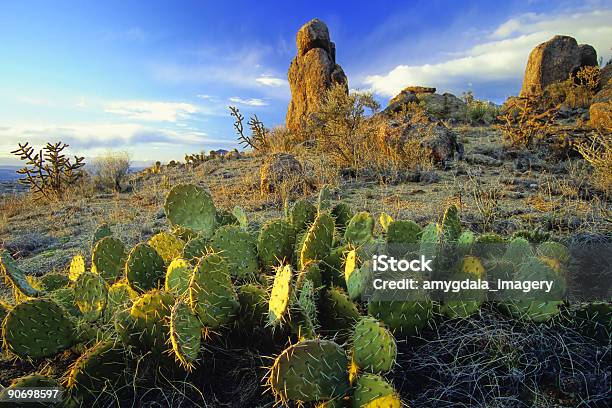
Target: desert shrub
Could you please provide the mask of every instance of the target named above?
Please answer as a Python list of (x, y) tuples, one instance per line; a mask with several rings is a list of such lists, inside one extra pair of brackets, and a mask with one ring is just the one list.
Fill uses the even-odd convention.
[(74, 161), (64, 155), (63, 150), (70, 146), (61, 142), (53, 143), (48, 143), (36, 153), (27, 141), (25, 144), (18, 143), (19, 148), (11, 152), (25, 162), (25, 166), (16, 172), (24, 177), (18, 181), (22, 184), (29, 186), (30, 191), (34, 193), (36, 199), (53, 199), (62, 198), (66, 191), (68, 186), (72, 185), (82, 178), (83, 173), (80, 169), (85, 165), (84, 157), (74, 156)]
[(576, 148), (583, 157), (594, 169), (593, 176), (593, 183), (600, 189), (608, 194), (612, 193), (612, 134), (601, 132), (593, 132), (590, 137), (576, 145)]
[(246, 148), (251, 148), (256, 151), (261, 152), (269, 151), (269, 142), (268, 137), (269, 131), (255, 114), (248, 119), (247, 125), (251, 131), (250, 135), (245, 134), (244, 123), (244, 116), (242, 115), (237, 107), (229, 106), (230, 113), (235, 119), (234, 127), (237, 133), (239, 144)]
[(531, 95), (524, 97), (517, 97), (509, 98), (504, 104), (502, 108), (501, 113), (498, 117), (501, 123), (494, 126), (501, 130), (504, 141), (514, 147), (530, 147), (537, 141), (548, 137), (554, 133), (553, 124), (559, 110), (555, 107), (551, 108), (546, 104), (541, 95)]
[(588, 66), (580, 69), (575, 75), (571, 75), (567, 80), (558, 82), (550, 85), (546, 88), (543, 96), (546, 103), (550, 106), (558, 106), (562, 105), (568, 108), (580, 108), (584, 109), (589, 107), (592, 99), (597, 89), (600, 78), (600, 71), (599, 67), (593, 66)]
[(126, 180), (129, 172), (130, 164), (129, 154), (126, 152), (107, 152), (106, 154), (96, 159), (93, 164), (91, 170), (93, 182), (96, 189), (111, 190), (119, 192), (122, 190), (122, 185)]
[(494, 104), (487, 101), (475, 100), (467, 104), (466, 113), (466, 120), (471, 124), (483, 124), (488, 125), (494, 122), (500, 112), (499, 107)]

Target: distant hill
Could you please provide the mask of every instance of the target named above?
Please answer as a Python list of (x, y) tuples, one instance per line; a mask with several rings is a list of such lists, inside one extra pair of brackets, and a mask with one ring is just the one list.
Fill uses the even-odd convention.
[(11, 181), (16, 180), (21, 176), (16, 173), (16, 171), (21, 167), (15, 166), (0, 166), (0, 181)]

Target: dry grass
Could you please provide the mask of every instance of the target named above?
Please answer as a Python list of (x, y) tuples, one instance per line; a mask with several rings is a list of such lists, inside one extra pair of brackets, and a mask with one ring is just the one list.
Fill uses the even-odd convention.
[(608, 195), (612, 194), (612, 137), (609, 133), (593, 132), (590, 140), (581, 142), (576, 146), (583, 158), (594, 168), (593, 179), (594, 184)]
[(127, 179), (130, 166), (130, 158), (128, 152), (114, 152), (110, 151), (98, 158), (93, 162), (91, 171), (92, 175), (92, 182), (97, 190), (108, 191), (121, 191)]

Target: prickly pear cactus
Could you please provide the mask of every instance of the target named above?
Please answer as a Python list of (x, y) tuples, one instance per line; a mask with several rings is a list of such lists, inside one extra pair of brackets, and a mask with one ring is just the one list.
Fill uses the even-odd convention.
[(379, 216), (379, 223), (381, 226), (383, 232), (387, 233), (389, 226), (394, 220), (390, 215), (385, 212), (381, 212)]
[(101, 240), (106, 237), (112, 236), (112, 232), (109, 225), (107, 223), (103, 223), (98, 226), (94, 232), (92, 240), (92, 244), (91, 247), (94, 248), (97, 243)]
[(356, 250), (351, 250), (346, 256), (344, 273), (348, 295), (353, 300), (361, 299), (366, 289), (366, 284), (368, 283), (371, 276), (371, 261), (365, 261), (362, 265), (358, 265), (358, 258)]
[(458, 208), (453, 204), (448, 207), (445, 211), (442, 221), (442, 232), (446, 241), (451, 242), (455, 242), (459, 237), (461, 233), (461, 222)]
[(429, 323), (433, 316), (433, 302), (423, 294), (419, 300), (401, 301), (372, 301), (368, 303), (368, 314), (385, 323), (396, 336), (413, 336), (418, 334)]
[(330, 185), (324, 185), (321, 189), (318, 196), (317, 205), (318, 214), (319, 213), (330, 210), (331, 209), (332, 193)]
[(232, 283), (227, 261), (219, 254), (212, 253), (201, 258), (193, 273), (188, 290), (190, 305), (200, 319), (204, 326), (214, 329), (233, 321), (239, 308), (238, 296)]
[(209, 240), (205, 238), (201, 237), (194, 237), (187, 242), (184, 247), (182, 254), (182, 258), (187, 260), (193, 263), (197, 263), (197, 259), (205, 255), (209, 246)]
[(131, 288), (127, 283), (121, 281), (109, 286), (107, 294), (107, 302), (104, 314), (107, 321), (112, 320), (119, 311), (124, 310), (132, 305), (132, 302), (138, 297), (138, 293)]
[(166, 269), (163, 258), (151, 247), (143, 242), (135, 246), (129, 254), (125, 264), (126, 276), (128, 282), (134, 290), (141, 293), (151, 289), (161, 287), (165, 278)]
[(375, 223), (373, 216), (369, 213), (364, 211), (354, 215), (347, 226), (345, 231), (344, 238), (346, 242), (356, 246), (362, 245), (368, 242), (373, 238), (373, 234)]
[(182, 296), (187, 292), (192, 274), (193, 268), (187, 260), (180, 258), (176, 258), (169, 265), (166, 273), (165, 282), (165, 290), (172, 293), (176, 296)]
[(180, 257), (182, 254), (185, 243), (179, 238), (172, 234), (165, 232), (160, 232), (149, 239), (148, 244), (150, 246), (162, 257), (166, 265), (170, 264), (174, 259)]
[(74, 256), (71, 260), (69, 267), (69, 271), (68, 276), (71, 281), (76, 281), (76, 280), (80, 274), (84, 273), (86, 269), (85, 264), (85, 260), (82, 255), (79, 254)]
[(567, 247), (559, 243), (551, 241), (540, 243), (536, 249), (536, 254), (538, 255), (539, 259), (548, 264), (551, 268), (557, 272), (561, 272), (562, 267), (570, 261), (571, 255)]
[(127, 362), (125, 350), (112, 341), (106, 341), (97, 344), (84, 352), (73, 364), (70, 368), (65, 383), (67, 389), (80, 404), (93, 403), (100, 395), (101, 390), (107, 389), (111, 390), (126, 383), (126, 375)]
[(296, 238), (294, 228), (287, 222), (283, 220), (274, 220), (265, 224), (260, 231), (257, 243), (257, 250), (259, 258), (261, 264), (266, 270), (271, 271), (274, 267), (282, 264), (291, 262)]
[[(465, 318), (477, 312), (486, 298), (486, 292), (475, 290), (465, 290), (458, 293), (449, 292), (444, 294), (444, 300), (441, 308), (441, 312), (448, 317), (453, 318)], [(467, 256), (461, 260), (458, 271), (453, 274), (449, 279), (453, 281), (461, 281), (467, 279), (474, 281), (485, 279), (485, 270), (479, 258), (471, 256)]]
[(335, 224), (339, 232), (343, 234), (347, 226), (354, 215), (354, 212), (348, 204), (340, 202), (332, 207), (331, 214), (335, 221)]
[(476, 237), (471, 231), (467, 230), (467, 231), (462, 232), (458, 239), (456, 244), (457, 252), (459, 258), (463, 258), (463, 257), (471, 254), (473, 247), (475, 243)]
[(94, 321), (101, 317), (107, 304), (107, 295), (108, 291), (107, 286), (101, 276), (90, 272), (85, 272), (78, 277), (74, 285), (75, 299), (75, 303), (83, 315), (84, 318), (89, 321)]
[(58, 272), (49, 272), (39, 277), (39, 282), (44, 290), (48, 292), (63, 288), (70, 284), (70, 279), (66, 274)]
[(474, 247), (474, 255), (484, 259), (493, 258), (497, 258), (501, 257), (504, 253), (506, 248), (504, 244), (505, 242), (504, 238), (497, 234), (493, 233), (486, 233), (476, 237)]
[(272, 325), (280, 324), (286, 320), (288, 314), (292, 293), (292, 277), (293, 273), (290, 265), (284, 265), (277, 268), (269, 299), (268, 322)]
[(52, 300), (43, 298), (37, 298), (24, 301), (13, 308), (4, 319), (2, 326), (3, 347), (22, 359), (36, 359), (53, 355), (71, 346), (75, 338), (75, 326), (67, 316), (64, 310)]
[(154, 356), (161, 356), (168, 351), (170, 342), (169, 333), (169, 322), (171, 309), (175, 302), (174, 296), (166, 292), (155, 289), (141, 295), (141, 296), (135, 300), (129, 312), (115, 321), (116, 328), (118, 333), (125, 343), (133, 347), (138, 351), (145, 352), (151, 351)]
[(346, 288), (344, 271), (345, 267), (345, 259), (348, 252), (352, 249), (350, 245), (344, 245), (344, 246), (333, 248), (327, 256), (320, 262), (320, 266), (322, 274), (323, 282), (326, 286), (337, 286), (342, 288)]
[(421, 229), (418, 224), (410, 220), (400, 220), (396, 221), (393, 221), (389, 223), (386, 234), (386, 241), (390, 244), (415, 244), (419, 242), (421, 231)]
[(207, 238), (213, 235), (216, 224), (216, 209), (210, 195), (203, 189), (195, 185), (189, 184), (181, 184), (173, 186), (165, 200), (164, 207), (164, 211), (171, 226), (179, 230), (184, 229), (188, 230)]
[(0, 249), (0, 271), (8, 281), (12, 284), (14, 291), (25, 297), (35, 297), (39, 295), (39, 290), (35, 289), (28, 281), (25, 274), (16, 264), (10, 255), (8, 251), (4, 249)]
[(571, 323), (577, 327), (580, 332), (587, 336), (604, 342), (608, 342), (612, 333), (612, 303), (600, 301), (577, 304), (571, 308)]
[(531, 245), (525, 238), (521, 237), (516, 237), (510, 241), (508, 245), (504, 254), (504, 259), (505, 259), (511, 262), (516, 266), (520, 265), (523, 262), (533, 256), (533, 251)]
[(108, 236), (98, 241), (92, 252), (92, 272), (99, 274), (107, 283), (111, 284), (120, 278), (126, 259), (126, 249), (124, 244), (119, 239)]
[(178, 300), (172, 308), (170, 316), (170, 338), (174, 355), (181, 365), (188, 369), (192, 368), (199, 355), (201, 343), (202, 331), (203, 326), (187, 302), (183, 300)]
[(332, 246), (334, 234), (334, 222), (332, 217), (326, 213), (321, 213), (316, 218), (312, 225), (308, 229), (304, 238), (299, 254), (299, 265), (300, 269), (311, 262), (321, 260), (329, 254)]
[(397, 357), (397, 347), (395, 339), (391, 332), (387, 329), (376, 319), (372, 317), (363, 317), (355, 326), (352, 338), (352, 354), (353, 362), (362, 370), (373, 373), (380, 373), (388, 371), (392, 368)]
[(365, 373), (359, 376), (356, 382), (352, 402), (353, 408), (401, 408), (402, 404), (399, 395), (392, 385), (387, 382), (384, 378), (378, 375)]
[(258, 263), (256, 243), (252, 236), (241, 228), (237, 226), (228, 226), (218, 228), (211, 239), (210, 244), (212, 249), (227, 260), (230, 273), (235, 278), (244, 280), (255, 277), (258, 271)]
[(289, 400), (304, 402), (341, 398), (349, 391), (348, 373), (347, 369), (349, 362), (345, 351), (337, 344), (332, 341), (326, 340), (313, 339), (299, 342), (284, 350), (275, 360), (268, 375), (268, 383), (273, 393), (278, 401), (286, 405)]
[(66, 287), (55, 290), (48, 294), (48, 298), (53, 301), (65, 310), (67, 314), (73, 317), (82, 317), (82, 313), (76, 305), (75, 300), (75, 292), (73, 287)]
[(303, 199), (295, 202), (290, 212), (289, 217), (289, 221), (293, 226), (297, 233), (298, 232), (305, 230), (314, 220), (317, 214), (317, 210), (315, 206), (309, 202)]
[(355, 324), (361, 317), (358, 309), (355, 303), (351, 301), (345, 292), (338, 288), (333, 287), (322, 292), (318, 302), (318, 320), (321, 327), (320, 332), (325, 334), (336, 335), (343, 337), (347, 337), (352, 330)]
[(238, 295), (240, 306), (237, 323), (238, 326), (247, 330), (256, 327), (265, 327), (267, 320), (269, 300), (268, 295), (265, 289), (260, 286), (253, 284), (246, 284), (238, 287)]

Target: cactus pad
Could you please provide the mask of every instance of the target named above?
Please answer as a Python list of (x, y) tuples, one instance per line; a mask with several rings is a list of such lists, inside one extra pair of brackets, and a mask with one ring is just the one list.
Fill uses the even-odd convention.
[(12, 283), (14, 289), (22, 295), (28, 297), (35, 297), (39, 295), (39, 290), (35, 289), (28, 281), (25, 274), (16, 264), (10, 255), (8, 251), (4, 249), (0, 249), (0, 271), (10, 283)]
[(43, 290), (50, 292), (68, 286), (70, 283), (70, 279), (66, 274), (58, 272), (48, 272), (40, 277), (38, 280)]
[(461, 233), (461, 222), (458, 208), (453, 204), (448, 207), (445, 211), (442, 221), (442, 232), (446, 241), (455, 242), (459, 237)]
[(287, 317), (292, 293), (292, 277), (293, 273), (290, 265), (285, 265), (277, 268), (271, 292), (269, 301), (268, 320), (270, 324), (282, 323)]
[(181, 258), (176, 258), (169, 265), (166, 273), (165, 282), (165, 290), (172, 293), (176, 296), (181, 296), (187, 292), (192, 274), (193, 268), (189, 262)]
[(126, 259), (126, 249), (124, 245), (119, 239), (109, 236), (98, 241), (92, 252), (92, 272), (99, 274), (107, 283), (111, 284), (117, 280), (118, 280), (121, 275)]
[(85, 261), (82, 255), (79, 254), (74, 256), (71, 260), (69, 267), (69, 271), (68, 276), (71, 281), (76, 281), (76, 280), (80, 274), (84, 273), (86, 269), (85, 265)]
[(383, 377), (375, 374), (363, 374), (357, 379), (353, 396), (353, 408), (401, 408), (402, 404), (399, 395), (392, 385), (387, 382)]
[(424, 294), (422, 300), (400, 301), (373, 301), (368, 304), (368, 313), (372, 316), (385, 323), (395, 335), (408, 336), (413, 336), (419, 333), (429, 322), (433, 315), (433, 303)]
[(126, 340), (128, 344), (143, 352), (151, 351), (156, 357), (168, 351), (169, 337), (169, 321), (171, 308), (174, 304), (175, 300), (173, 296), (166, 292), (158, 290), (152, 290), (142, 295), (134, 301), (129, 313), (123, 321), (116, 321), (120, 327), (118, 331), (122, 338)]
[(218, 254), (213, 253), (201, 258), (198, 264), (195, 268), (193, 274), (189, 287), (189, 295), (190, 305), (200, 319), (204, 326), (214, 329), (231, 322), (234, 319), (239, 308), (238, 296), (232, 283), (227, 261), (223, 257)]
[(318, 316), (322, 332), (328, 332), (332, 334), (339, 334), (344, 335), (349, 333), (353, 328), (355, 324), (361, 317), (356, 305), (349, 298), (344, 291), (338, 288), (333, 287), (320, 294), (320, 298), (318, 304), (319, 315)]
[(191, 184), (180, 184), (174, 186), (170, 191), (165, 199), (164, 208), (165, 213), (170, 224), (173, 228), (190, 230), (206, 238), (212, 236), (216, 223), (216, 209), (211, 197), (206, 191), (199, 187)]
[(299, 254), (299, 263), (300, 269), (312, 261), (322, 260), (324, 258), (329, 254), (331, 249), (334, 235), (334, 222), (332, 217), (326, 213), (322, 213), (317, 216), (315, 220), (308, 230), (304, 238)]
[(399, 221), (392, 221), (388, 226), (386, 237), (387, 243), (392, 244), (415, 244), (419, 242), (419, 238), (421, 231), (421, 229), (418, 224), (410, 220), (401, 220)]
[(260, 261), (263, 267), (268, 270), (272, 270), (276, 266), (291, 261), (296, 238), (294, 229), (289, 223), (283, 220), (274, 220), (265, 224), (260, 231), (257, 243), (257, 250)]
[(162, 257), (166, 265), (170, 264), (174, 259), (182, 255), (185, 244), (181, 239), (172, 234), (165, 232), (160, 232), (149, 239), (148, 244), (150, 246)]
[(15, 306), (4, 319), (2, 326), (3, 343), (5, 348), (22, 359), (36, 359), (53, 355), (62, 350), (71, 346), (75, 337), (75, 327), (62, 308), (50, 299), (37, 298), (28, 300)]
[(85, 272), (78, 277), (74, 285), (75, 297), (75, 303), (87, 321), (96, 321), (103, 313), (107, 303), (107, 294), (108, 290), (106, 284), (100, 275), (89, 272)]
[(254, 277), (257, 273), (258, 269), (258, 260), (257, 256), (256, 243), (252, 236), (241, 228), (237, 226), (231, 226), (229, 225), (218, 228), (211, 239), (210, 244), (213, 250), (226, 259), (230, 273), (234, 277), (240, 279), (246, 279)]
[(337, 204), (332, 208), (331, 212), (333, 219), (334, 217), (336, 227), (341, 231), (344, 232), (348, 224), (354, 215), (352, 210), (349, 205), (341, 202)]
[(183, 258), (191, 262), (196, 262), (197, 259), (207, 254), (207, 248), (209, 244), (209, 240), (205, 238), (201, 237), (194, 237), (187, 242), (183, 248), (182, 257)]
[(198, 357), (200, 350), (202, 331), (202, 324), (187, 303), (183, 300), (178, 300), (172, 308), (170, 318), (170, 337), (172, 348), (177, 359), (184, 367), (190, 369)]
[(372, 317), (363, 317), (355, 326), (354, 333), (352, 339), (353, 361), (361, 369), (369, 372), (378, 373), (388, 371), (393, 367), (397, 354), (397, 347), (394, 336), (376, 319)]
[(278, 400), (285, 404), (290, 400), (305, 402), (331, 399), (343, 397), (349, 391), (349, 385), (347, 368), (349, 362), (346, 354), (341, 346), (331, 341), (314, 339), (300, 342), (287, 348), (276, 358), (268, 376), (270, 388)]
[(107, 223), (103, 223), (98, 226), (94, 232), (92, 240), (92, 248), (94, 248), (97, 243), (104, 238), (112, 235), (112, 232), (109, 225)]
[(131, 306), (132, 302), (138, 297), (138, 293), (133, 290), (126, 282), (117, 282), (108, 288), (106, 309), (104, 313), (108, 320), (110, 320), (114, 317), (116, 313)]
[(163, 258), (151, 247), (146, 244), (140, 243), (135, 246), (129, 254), (125, 265), (127, 281), (134, 290), (141, 293), (151, 289), (160, 287), (163, 283), (166, 269)]
[(293, 226), (297, 233), (298, 232), (305, 230), (314, 220), (317, 214), (317, 208), (309, 202), (303, 199), (295, 202), (290, 212), (290, 222)]
[(348, 243), (359, 246), (368, 242), (373, 238), (374, 225), (375, 225), (374, 219), (370, 213), (364, 211), (356, 214), (352, 217), (346, 228), (344, 236), (345, 241)]

